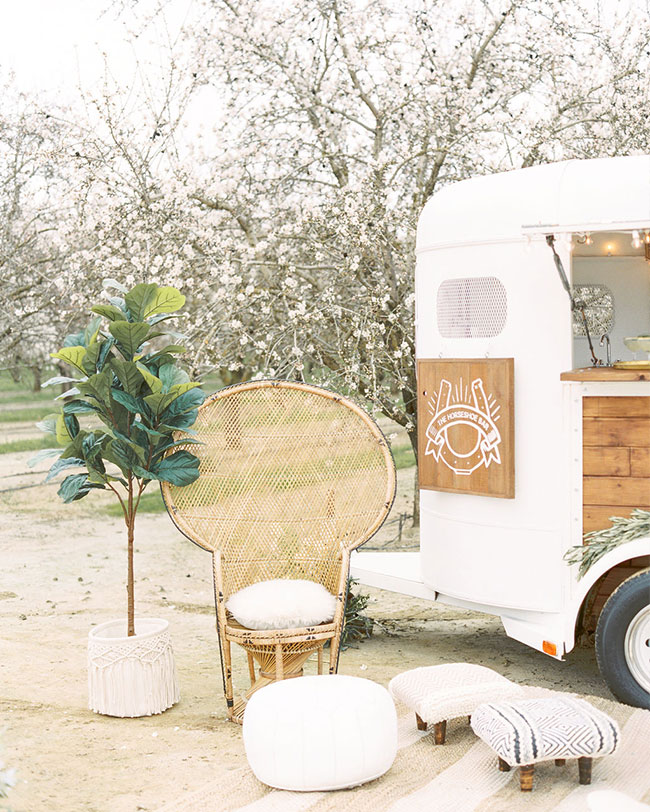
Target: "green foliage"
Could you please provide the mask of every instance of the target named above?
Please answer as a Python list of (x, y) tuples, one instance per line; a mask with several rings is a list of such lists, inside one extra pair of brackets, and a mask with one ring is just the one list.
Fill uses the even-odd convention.
[[(60, 460), (52, 466), (49, 477), (55, 476), (73, 463), (86, 469), (86, 474), (68, 474), (58, 491), (65, 502), (81, 499), (95, 488), (113, 488), (112, 482), (125, 482), (131, 493), (135, 484), (137, 499), (150, 481), (166, 481), (178, 486), (190, 484), (198, 477), (198, 459), (187, 450), (170, 451), (174, 444), (173, 431), (190, 428), (205, 397), (199, 383), (190, 381), (188, 374), (178, 367), (174, 355), (183, 349), (171, 344), (161, 350), (149, 351), (149, 341), (163, 334), (152, 326), (184, 305), (184, 297), (174, 289), (153, 284), (139, 284), (129, 291), (121, 290), (125, 298), (113, 297), (111, 305), (98, 304), (92, 309), (96, 316), (83, 331), (67, 337), (63, 347), (51, 356), (69, 364), (84, 376), (73, 379), (77, 386), (64, 401), (60, 413), (46, 415), (38, 427), (52, 434), (63, 448)], [(93, 413), (106, 427), (99, 432), (82, 429), (76, 415)], [(117, 466), (122, 476), (115, 477), (107, 472), (106, 464)], [(107, 331), (101, 328), (102, 319), (107, 320)], [(106, 287), (116, 286), (107, 279)]]
[(343, 628), (341, 636), (341, 649), (348, 648), (352, 642), (358, 641), (371, 637), (374, 620), (362, 614), (367, 607), (369, 599), (368, 595), (353, 592), (352, 588), (358, 585), (358, 580), (349, 577), (346, 605), (345, 607)]
[[(129, 533), (129, 553), (131, 557), (135, 518), (144, 491), (151, 481), (167, 482), (180, 487), (193, 483), (199, 477), (199, 459), (184, 447), (197, 441), (174, 439), (174, 431), (189, 431), (206, 394), (177, 364), (175, 356), (185, 350), (172, 344), (157, 350), (151, 347), (151, 341), (165, 333), (153, 326), (170, 318), (184, 303), (184, 297), (176, 289), (152, 284), (140, 284), (128, 291), (113, 280), (105, 280), (104, 288), (117, 288), (123, 297), (112, 297), (109, 305), (101, 303), (91, 309), (95, 316), (84, 330), (67, 337), (62, 348), (51, 356), (70, 365), (77, 373), (76, 377), (57, 376), (46, 383), (74, 382), (75, 387), (67, 392), (59, 412), (45, 415), (38, 427), (53, 436), (62, 448), (48, 474), (46, 481), (64, 473), (58, 492), (65, 504), (79, 500), (95, 489), (109, 489), (115, 493)], [(133, 584), (131, 578), (127, 586), (129, 635), (133, 633)], [(77, 415), (91, 415), (102, 424), (99, 428), (81, 428)]]
[(623, 544), (644, 536), (650, 535), (650, 511), (637, 508), (631, 512), (630, 517), (610, 517), (611, 526), (602, 530), (592, 531), (584, 535), (584, 544), (570, 548), (564, 556), (565, 561), (570, 564), (579, 564), (579, 577), (583, 578), (588, 569), (610, 551)]

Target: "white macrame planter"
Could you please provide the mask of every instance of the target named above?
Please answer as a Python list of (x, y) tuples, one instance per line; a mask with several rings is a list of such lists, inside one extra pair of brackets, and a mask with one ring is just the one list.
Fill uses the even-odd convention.
[(125, 620), (108, 621), (92, 629), (89, 634), (88, 656), (89, 708), (97, 713), (119, 717), (138, 717), (161, 713), (177, 702), (180, 698), (171, 642), (167, 621), (159, 618), (142, 618), (135, 621), (136, 635), (127, 637)]

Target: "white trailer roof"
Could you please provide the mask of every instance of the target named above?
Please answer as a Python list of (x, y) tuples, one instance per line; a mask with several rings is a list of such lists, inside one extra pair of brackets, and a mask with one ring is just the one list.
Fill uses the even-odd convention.
[(420, 217), (417, 234), (417, 252), (438, 246), (520, 239), (524, 234), (537, 233), (612, 230), (627, 230), (650, 227), (650, 155), (643, 155), (558, 162), (473, 178), (444, 187), (427, 202)]

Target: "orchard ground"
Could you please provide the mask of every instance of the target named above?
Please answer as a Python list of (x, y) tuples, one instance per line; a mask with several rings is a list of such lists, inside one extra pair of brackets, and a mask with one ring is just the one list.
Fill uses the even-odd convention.
[[(181, 689), (181, 702), (160, 716), (137, 719), (117, 719), (96, 715), (87, 709), (86, 642), (91, 626), (126, 614), (124, 526), (109, 494), (96, 493), (73, 505), (62, 505), (56, 494), (57, 484), (42, 485), (47, 462), (30, 470), (26, 463), (34, 451), (0, 454), (0, 635), (0, 728), (4, 728), (1, 759), (17, 770), (17, 784), (8, 797), (14, 812), (35, 812), (58, 809), (68, 812), (129, 812), (156, 809), (228, 771), (246, 764), (240, 727), (227, 722), (215, 628), (210, 555), (181, 536), (163, 511), (154, 487), (136, 524), (136, 612), (169, 619)], [(612, 698), (598, 673), (593, 648), (578, 648), (561, 663), (506, 637), (498, 618), (446, 607), (375, 589), (357, 587), (371, 596), (366, 613), (376, 620), (373, 637), (342, 652), (339, 673), (365, 677), (386, 685), (393, 676), (408, 668), (437, 663), (464, 661), (485, 664), (517, 682)], [(418, 539), (406, 517), (411, 505), (415, 469), (409, 462), (403, 432), (384, 424), (397, 453), (399, 492), (389, 521), (369, 545), (376, 548), (417, 546)], [(33, 427), (5, 421), (1, 443), (11, 442), (12, 433), (24, 440), (34, 437)], [(235, 689), (247, 688), (247, 665), (241, 651), (235, 651)], [(0, 409), (18, 409), (20, 404), (1, 403)]]

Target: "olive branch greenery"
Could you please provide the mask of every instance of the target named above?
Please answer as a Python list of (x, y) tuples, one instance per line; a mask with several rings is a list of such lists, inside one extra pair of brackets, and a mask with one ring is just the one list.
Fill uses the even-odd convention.
[(373, 619), (362, 614), (367, 607), (369, 600), (369, 596), (361, 593), (355, 593), (351, 590), (359, 584), (357, 579), (349, 578), (346, 604), (344, 612), (344, 620), (341, 638), (341, 649), (349, 648), (352, 642), (371, 637), (374, 622)]
[(650, 535), (650, 511), (639, 508), (635, 508), (629, 517), (609, 517), (612, 523), (610, 527), (603, 529), (589, 532), (584, 535), (584, 544), (570, 548), (565, 554), (564, 559), (568, 564), (579, 564), (579, 578), (583, 577), (590, 568), (607, 553), (624, 543), (632, 541), (645, 535)]

